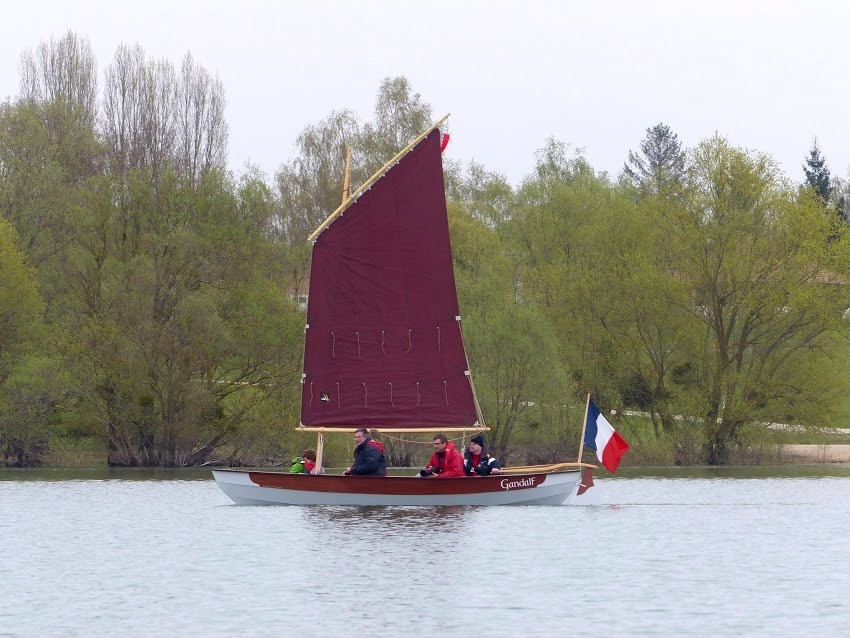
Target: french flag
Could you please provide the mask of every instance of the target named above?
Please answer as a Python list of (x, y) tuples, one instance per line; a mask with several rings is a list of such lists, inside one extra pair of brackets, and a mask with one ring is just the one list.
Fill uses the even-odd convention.
[(601, 413), (593, 401), (589, 400), (586, 418), (584, 444), (588, 447), (595, 450), (600, 461), (610, 472), (614, 473), (629, 447), (623, 438), (613, 428)]

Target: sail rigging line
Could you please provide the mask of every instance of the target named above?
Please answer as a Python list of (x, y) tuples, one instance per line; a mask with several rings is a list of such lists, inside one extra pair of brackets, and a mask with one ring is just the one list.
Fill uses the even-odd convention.
[(385, 331), (381, 330), (381, 346), (383, 354), (386, 356), (386, 352), (384, 347), (385, 343), (385, 338), (384, 340), (385, 335)]
[(465, 373), (470, 385), (473, 397), (474, 404), (478, 418), (478, 423), (485, 423), (472, 376), (465, 344), (461, 322), (461, 317), (457, 316), (456, 318), (461, 339), (461, 345), (466, 363), (466, 369)]
[(331, 333), (333, 341), (332, 344), (332, 357), (335, 358), (335, 333), (332, 331)]
[(395, 407), (393, 399), (393, 394), (392, 383), (390, 382), (388, 383), (390, 390), (390, 395), (391, 405), (393, 408)]
[(354, 332), (356, 334), (358, 353), (358, 358), (362, 357), (361, 356), (360, 343), (359, 331)]
[[(404, 438), (390, 434), (385, 431), (375, 430), (370, 430), (380, 435), (382, 439), (389, 439), (401, 442), (419, 445), (432, 445), (433, 440), (422, 441)], [(468, 431), (464, 431), (461, 437), (451, 438), (447, 437), (447, 441), (455, 442), (458, 441), (463, 441), (466, 437)], [(429, 431), (437, 431), (436, 429), (428, 430)], [(417, 430), (412, 430), (412, 432), (417, 432)], [(451, 431), (450, 429), (445, 431)]]
[(340, 386), (339, 382), (336, 383), (337, 388), (338, 406), (339, 409), (341, 406)]
[(438, 340), (438, 352), (441, 352), (441, 333), (440, 328), (441, 327), (437, 326)]
[(318, 235), (322, 232), (339, 216), (352, 204), (358, 199), (361, 194), (369, 190), (374, 183), (380, 178), (431, 133), (447, 120), (451, 114), (447, 114), (399, 152), (352, 194), (318, 227), (313, 232), (308, 238), (308, 241), (313, 242)]
[(406, 353), (409, 353), (412, 348), (412, 329), (409, 329), (408, 333), (409, 343), (408, 350), (407, 348)]
[(364, 388), (364, 407), (368, 409), (368, 392), (367, 387), (365, 383), (362, 383), (362, 384)]

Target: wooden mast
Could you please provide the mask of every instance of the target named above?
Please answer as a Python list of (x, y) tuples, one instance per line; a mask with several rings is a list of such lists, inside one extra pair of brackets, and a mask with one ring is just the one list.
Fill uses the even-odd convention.
[(579, 464), (581, 464), (582, 455), (584, 444), (584, 439), (586, 428), (587, 418), (589, 409), (590, 397), (590, 392), (587, 395), (586, 409), (582, 425), (582, 429), (579, 446), (579, 450), (577, 462)]
[[(347, 145), (342, 195), (342, 206), (349, 199), (350, 191), (350, 174), (352, 154), (352, 147)], [(316, 466), (322, 469), (324, 438), (324, 428), (320, 428), (317, 434), (317, 446), (316, 455), (317, 453)]]
[(349, 145), (347, 149), (345, 167), (344, 179), (341, 205), (344, 205), (350, 194), (350, 172), (352, 153), (352, 149)]

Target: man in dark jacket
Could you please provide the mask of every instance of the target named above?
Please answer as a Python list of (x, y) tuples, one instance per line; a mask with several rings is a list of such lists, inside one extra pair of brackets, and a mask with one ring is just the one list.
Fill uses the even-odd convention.
[(487, 453), (484, 439), (482, 435), (478, 434), (471, 439), (464, 456), (465, 460), (464, 465), (464, 471), (467, 476), (483, 476), (501, 473), (500, 466), (496, 458)]
[(354, 438), (356, 445), (354, 452), (354, 464), (348, 469), (344, 471), (344, 475), (375, 476), (387, 476), (387, 471), (386, 462), (383, 452), (384, 448), (382, 443), (373, 440), (368, 434), (368, 430), (364, 428), (360, 428), (355, 431)]

